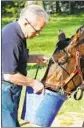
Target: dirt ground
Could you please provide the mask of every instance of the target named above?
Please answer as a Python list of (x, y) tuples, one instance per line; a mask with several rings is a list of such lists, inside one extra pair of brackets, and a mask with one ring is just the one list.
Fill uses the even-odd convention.
[(56, 117), (52, 125), (50, 126), (53, 127), (82, 127), (82, 126), (84, 119), (84, 113), (70, 112), (66, 113), (64, 114), (66, 115), (61, 115), (57, 116), (57, 119)]
[[(56, 117), (53, 122), (51, 126), (52, 127), (82, 127), (82, 126), (84, 119), (84, 113), (70, 112), (65, 113), (64, 115), (60, 115), (56, 116)], [(26, 125), (26, 123), (22, 126), (20, 127), (41, 127), (34, 124), (28, 123)]]

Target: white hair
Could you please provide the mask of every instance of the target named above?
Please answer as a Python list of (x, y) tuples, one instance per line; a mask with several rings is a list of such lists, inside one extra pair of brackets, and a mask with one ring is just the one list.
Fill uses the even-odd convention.
[(48, 21), (49, 18), (47, 13), (42, 6), (38, 5), (33, 5), (35, 4), (31, 5), (30, 5), (26, 7), (22, 10), (20, 14), (20, 18), (27, 18), (30, 20), (28, 21), (33, 21), (38, 19), (40, 17), (44, 17), (45, 18), (45, 22), (49, 22)]

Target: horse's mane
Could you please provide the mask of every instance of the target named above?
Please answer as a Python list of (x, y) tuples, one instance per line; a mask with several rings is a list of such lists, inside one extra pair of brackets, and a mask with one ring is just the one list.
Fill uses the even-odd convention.
[(76, 33), (81, 32), (79, 31), (84, 31), (84, 25), (81, 26), (81, 27), (77, 29)]
[(56, 49), (61, 50), (62, 50), (68, 46), (70, 42), (71, 39), (69, 38), (67, 38), (64, 40), (59, 41), (56, 45)]

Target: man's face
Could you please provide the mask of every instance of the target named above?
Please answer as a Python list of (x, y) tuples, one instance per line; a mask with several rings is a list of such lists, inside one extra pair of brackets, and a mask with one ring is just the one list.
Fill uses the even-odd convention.
[(26, 31), (25, 34), (25, 38), (32, 38), (40, 34), (40, 32), (43, 28), (45, 25), (45, 19), (43, 18), (39, 18), (38, 20), (34, 22), (30, 22), (26, 19), (25, 19), (27, 24), (25, 30)]

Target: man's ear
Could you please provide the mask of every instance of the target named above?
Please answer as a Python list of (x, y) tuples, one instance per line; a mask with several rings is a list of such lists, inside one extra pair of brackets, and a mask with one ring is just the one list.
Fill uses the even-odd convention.
[(40, 15), (39, 20), (44, 20), (45, 19), (42, 15), (41, 17)]
[(24, 26), (27, 26), (29, 24), (26, 22), (25, 21)]

